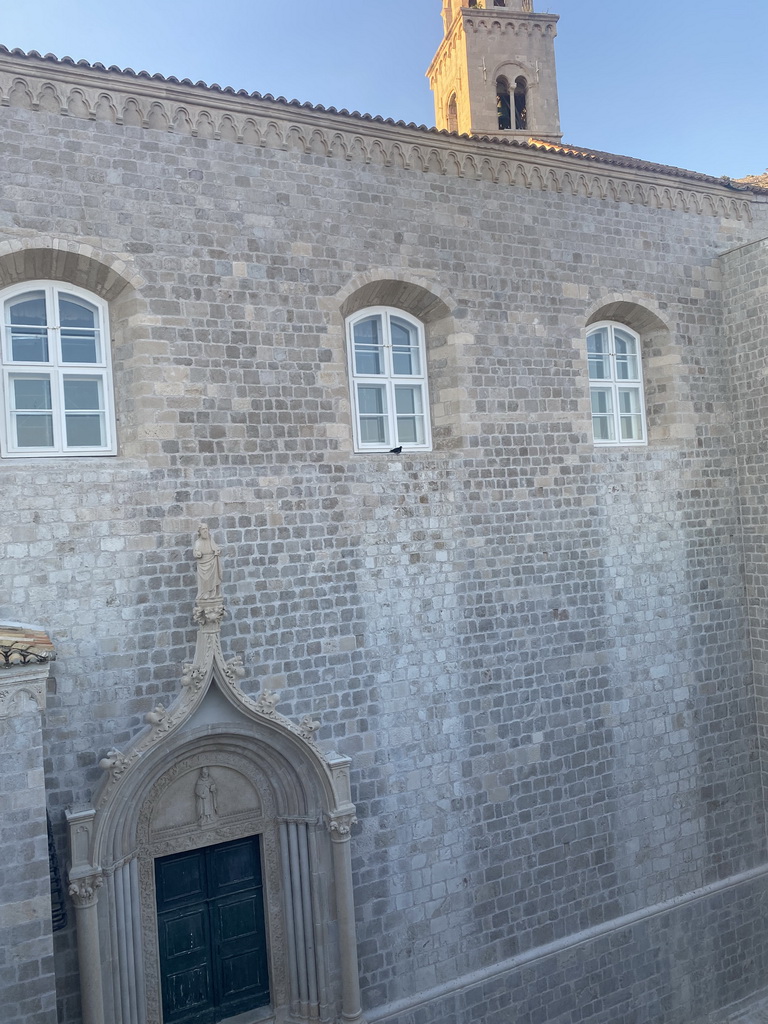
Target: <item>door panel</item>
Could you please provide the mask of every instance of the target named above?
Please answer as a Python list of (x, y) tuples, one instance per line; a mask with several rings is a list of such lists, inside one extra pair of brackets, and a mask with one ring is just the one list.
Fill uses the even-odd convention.
[(269, 1004), (269, 989), (259, 841), (257, 836), (156, 860), (156, 878), (164, 1024), (212, 1024), (250, 1009)]
[(207, 908), (203, 906), (160, 916), (159, 921), (159, 939), (161, 962), (163, 969), (163, 1012), (165, 1024), (189, 1020), (206, 1024), (215, 1020), (210, 997), (213, 984), (210, 960), (210, 930)]
[(251, 838), (210, 848), (211, 870), (211, 896), (223, 895), (228, 892), (237, 892), (261, 886), (261, 874), (260, 853), (258, 844)]

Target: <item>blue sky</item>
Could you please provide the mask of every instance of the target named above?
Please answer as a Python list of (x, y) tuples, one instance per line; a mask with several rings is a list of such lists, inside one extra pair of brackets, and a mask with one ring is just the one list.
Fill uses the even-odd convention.
[[(35, 0), (14, 4), (8, 0), (0, 17), (0, 41), (6, 45), (227, 85), (428, 124), (435, 123), (431, 96), (424, 73), (441, 37), (440, 0), (219, 0), (215, 4), (195, 0)], [(561, 14), (557, 47), (562, 127), (567, 142), (736, 178), (768, 168), (768, 57), (768, 0), (535, 0), (536, 8)]]

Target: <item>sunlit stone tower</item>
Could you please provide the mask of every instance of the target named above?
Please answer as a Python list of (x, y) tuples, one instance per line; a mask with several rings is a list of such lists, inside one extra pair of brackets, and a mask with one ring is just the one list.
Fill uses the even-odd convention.
[(465, 0), (442, 0), (444, 38), (427, 73), (434, 94), (437, 128), (466, 134), (524, 139), (533, 138), (558, 142), (561, 138), (554, 47), (558, 15), (534, 13), (532, 0)]

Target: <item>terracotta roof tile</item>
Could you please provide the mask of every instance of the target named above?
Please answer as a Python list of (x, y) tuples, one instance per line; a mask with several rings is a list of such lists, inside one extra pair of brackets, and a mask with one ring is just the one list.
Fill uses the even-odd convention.
[(752, 186), (757, 189), (765, 190), (768, 189), (768, 170), (762, 173), (763, 174), (747, 176), (741, 179), (738, 179), (739, 183)]
[(34, 627), (15, 625), (5, 625), (0, 623), (0, 669), (16, 667), (20, 665), (44, 663), (55, 659), (55, 648), (49, 637), (45, 632)]

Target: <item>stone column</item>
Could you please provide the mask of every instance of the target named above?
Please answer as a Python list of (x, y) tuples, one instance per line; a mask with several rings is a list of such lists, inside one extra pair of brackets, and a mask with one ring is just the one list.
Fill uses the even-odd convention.
[(101, 954), (97, 913), (97, 893), (103, 882), (102, 874), (93, 874), (73, 881), (70, 876), (69, 894), (75, 907), (83, 1024), (104, 1024), (101, 970)]
[(99, 868), (92, 865), (91, 856), (92, 833), (95, 811), (89, 808), (82, 810), (70, 810), (66, 812), (70, 836), (69, 894), (75, 907), (82, 1016), (83, 1024), (105, 1024), (101, 968), (102, 954), (99, 932), (97, 904), (98, 892), (103, 884), (103, 875)]
[[(4, 842), (2, 854), (7, 882), (0, 884), (0, 930), (7, 955), (0, 970), (0, 1003), (3, 1024), (22, 1024), (33, 1019), (40, 1024), (56, 1024), (56, 999), (53, 963), (52, 923), (42, 740), (42, 713), (45, 707), (46, 687), (49, 664), (14, 664), (0, 669), (0, 761), (4, 765), (0, 788), (0, 820), (14, 823), (5, 830), (12, 837)], [(19, 841), (12, 839), (15, 828)]]
[(357, 820), (352, 813), (333, 816), (329, 823), (332, 845), (333, 870), (336, 892), (342, 986), (342, 1010), (341, 1019), (348, 1024), (366, 1024), (361, 1007), (359, 981), (350, 843), (351, 827)]

